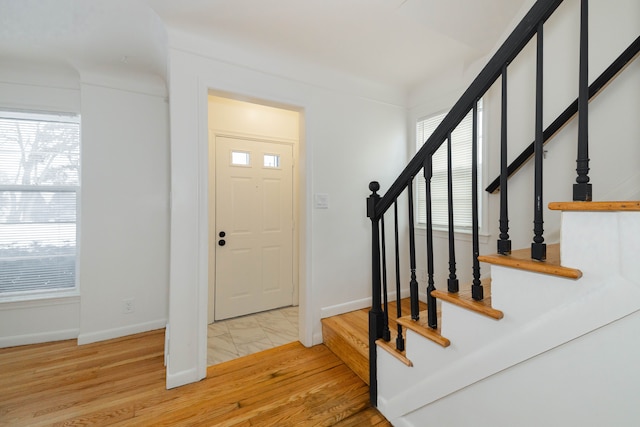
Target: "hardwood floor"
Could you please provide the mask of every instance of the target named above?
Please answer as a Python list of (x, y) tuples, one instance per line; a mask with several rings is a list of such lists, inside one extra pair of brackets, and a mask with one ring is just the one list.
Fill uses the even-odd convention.
[(387, 420), (368, 404), (368, 387), (341, 361), (322, 344), (308, 349), (297, 342), (210, 367), (207, 378), (197, 383), (170, 390), (165, 390), (165, 369), (163, 365), (164, 329), (146, 333), (78, 347), (75, 340), (52, 343), (0, 349), (0, 426), (66, 426), (70, 425), (169, 426), (197, 425), (210, 426), (390, 426)]

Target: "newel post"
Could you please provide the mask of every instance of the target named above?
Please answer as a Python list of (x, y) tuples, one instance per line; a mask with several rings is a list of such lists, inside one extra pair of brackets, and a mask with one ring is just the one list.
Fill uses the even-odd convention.
[(377, 373), (376, 340), (382, 337), (384, 317), (381, 307), (381, 263), (379, 220), (376, 216), (375, 209), (380, 197), (377, 191), (381, 188), (378, 182), (374, 181), (369, 184), (369, 188), (372, 193), (367, 199), (367, 216), (371, 219), (372, 229), (372, 306), (369, 312), (369, 353), (370, 401), (372, 406), (377, 406)]

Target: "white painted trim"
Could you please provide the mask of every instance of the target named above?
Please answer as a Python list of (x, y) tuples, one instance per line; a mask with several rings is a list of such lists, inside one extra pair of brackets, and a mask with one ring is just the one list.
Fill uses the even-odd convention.
[[(371, 307), (372, 301), (372, 297), (370, 297), (360, 299), (321, 308), (321, 319), (353, 311), (359, 310), (364, 308)], [(401, 289), (401, 298), (408, 298), (410, 294), (410, 289)], [(388, 297), (389, 301), (395, 300), (396, 296), (396, 292), (389, 292)]]
[(197, 343), (197, 380), (205, 378), (207, 365), (207, 339), (208, 319), (209, 263), (209, 202), (208, 198), (209, 192), (209, 141), (208, 116), (208, 107), (209, 89), (199, 76), (197, 80), (198, 96), (198, 119), (197, 123), (198, 147), (198, 172), (197, 176), (198, 184), (198, 221), (196, 225), (198, 229), (198, 260), (197, 264), (198, 302), (196, 309), (198, 338)]
[(51, 306), (61, 305), (80, 304), (80, 297), (78, 291), (76, 290), (66, 296), (64, 296), (57, 293), (55, 294), (50, 294), (44, 297), (40, 293), (40, 297), (28, 299), (16, 299), (0, 300), (0, 311), (9, 310), (20, 310), (28, 308), (48, 307)]
[[(298, 139), (294, 139), (282, 137), (278, 137), (242, 132), (234, 130), (229, 130), (213, 128), (208, 129), (214, 133), (214, 137), (226, 137), (261, 142), (270, 142), (295, 146), (299, 143)], [(287, 108), (276, 107), (282, 109), (287, 110)]]
[[(313, 334), (313, 341), (312, 345), (318, 345), (323, 343), (324, 342), (322, 333), (320, 332)], [(307, 347), (309, 347), (308, 345)]]
[(167, 323), (167, 318), (130, 325), (124, 327), (109, 329), (97, 332), (82, 334), (78, 335), (78, 345), (82, 345), (105, 340), (117, 338), (158, 329), (161, 329), (165, 327)]
[(59, 341), (63, 340), (74, 339), (78, 336), (79, 329), (68, 329), (66, 330), (62, 330), (50, 332), (11, 336), (9, 337), (0, 337), (0, 348), (4, 348), (9, 347), (47, 342)]
[(366, 298), (360, 299), (321, 308), (321, 319), (345, 313), (362, 309), (367, 307), (371, 307), (372, 301), (371, 296)]
[(192, 368), (194, 369), (185, 370), (175, 374), (171, 374), (167, 373), (166, 385), (166, 389), (170, 389), (178, 387), (195, 382), (199, 381), (201, 379), (198, 375), (198, 368)]

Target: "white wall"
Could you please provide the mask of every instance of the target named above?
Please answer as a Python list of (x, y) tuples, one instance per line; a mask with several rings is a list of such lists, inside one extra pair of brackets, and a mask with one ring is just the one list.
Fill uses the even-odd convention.
[[(169, 237), (168, 230), (169, 159), (167, 117), (167, 106), (164, 96), (110, 88), (89, 83), (82, 83), (82, 155), (81, 254), (80, 273), (81, 301), (80, 344), (164, 327), (167, 318)], [(129, 314), (123, 314), (124, 299), (133, 299), (135, 311)]]
[[(0, 69), (0, 108), (67, 112), (80, 113), (80, 93), (78, 73), (69, 67), (58, 64), (5, 61)], [(51, 299), (42, 299), (35, 301), (3, 301), (0, 305), (0, 347), (19, 345), (78, 337), (79, 329), (80, 298), (78, 293), (66, 293), (63, 297)]]
[[(320, 314), (322, 309), (350, 301), (365, 300), (370, 296), (370, 228), (365, 209), (369, 181), (376, 179), (389, 184), (406, 159), (405, 132), (405, 109), (393, 101), (403, 98), (400, 93), (385, 99), (385, 91), (371, 91), (371, 98), (357, 85), (348, 84), (342, 78), (342, 86), (332, 78), (326, 78), (324, 86), (315, 70), (291, 67), (290, 63), (274, 63), (272, 58), (262, 61), (260, 56), (244, 56), (242, 52), (175, 32), (170, 35), (170, 72), (172, 175), (172, 232), (170, 295), (170, 340), (167, 385), (171, 387), (204, 378), (206, 363), (207, 193), (206, 188), (207, 148), (206, 104), (208, 89), (299, 107), (305, 116), (300, 158), (301, 210), (300, 239), (300, 300), (302, 343), (309, 345), (321, 342)], [(327, 210), (313, 210), (312, 202), (314, 193), (328, 193), (330, 206)], [(298, 71), (295, 79), (281, 76)]]
[[(0, 108), (72, 112), (81, 113), (82, 139), (82, 157), (79, 248), (79, 293), (58, 298), (0, 303), (0, 346), (18, 345), (78, 337), (80, 343), (89, 342), (162, 327), (166, 323), (168, 290), (168, 194), (169, 190), (168, 121), (164, 88), (136, 82), (136, 78), (118, 79), (83, 77), (72, 67), (52, 63), (31, 63), (6, 60), (0, 72)], [(122, 315), (123, 298), (135, 298), (135, 313)]]

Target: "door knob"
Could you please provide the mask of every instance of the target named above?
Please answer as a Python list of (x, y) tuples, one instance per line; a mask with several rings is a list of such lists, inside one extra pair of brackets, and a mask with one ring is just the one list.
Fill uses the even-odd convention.
[(226, 243), (224, 239), (220, 239), (218, 242), (219, 246), (224, 246)]
[(224, 238), (226, 235), (227, 234), (223, 231), (220, 231), (219, 233), (219, 237)]

